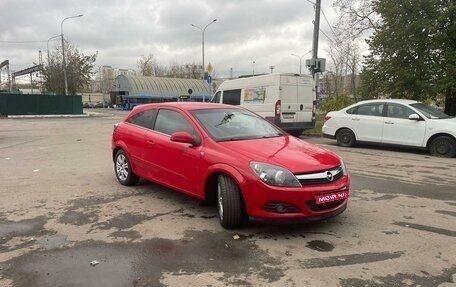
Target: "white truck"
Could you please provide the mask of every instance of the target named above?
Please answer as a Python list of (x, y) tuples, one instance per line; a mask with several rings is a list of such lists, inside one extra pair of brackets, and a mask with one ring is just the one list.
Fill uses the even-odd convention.
[(300, 136), (305, 129), (311, 129), (315, 127), (316, 114), (316, 94), (314, 90), (314, 82), (312, 77), (308, 75), (290, 74), (269, 74), (263, 75), (227, 80), (220, 84), (211, 101), (217, 103), (239, 105), (252, 111), (272, 122), (294, 136)]

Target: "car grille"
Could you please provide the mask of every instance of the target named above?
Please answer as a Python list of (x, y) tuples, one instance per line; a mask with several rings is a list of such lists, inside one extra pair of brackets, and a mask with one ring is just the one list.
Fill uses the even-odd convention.
[(338, 206), (343, 203), (344, 199), (340, 199), (342, 200), (338, 200), (322, 204), (316, 204), (316, 202), (317, 201), (313, 200), (306, 201), (306, 204), (309, 209), (313, 211), (321, 211), (334, 208)]
[(305, 174), (295, 175), (298, 180), (303, 186), (308, 185), (320, 185), (332, 183), (338, 180), (342, 177), (343, 177), (343, 171), (342, 167), (338, 166), (340, 167), (330, 170), (329, 170), (322, 172), (309, 174)]
[(266, 203), (263, 207), (263, 210), (270, 212), (279, 213), (296, 213), (300, 212), (298, 208), (292, 205), (287, 204), (283, 203), (273, 202), (268, 202), (270, 203)]

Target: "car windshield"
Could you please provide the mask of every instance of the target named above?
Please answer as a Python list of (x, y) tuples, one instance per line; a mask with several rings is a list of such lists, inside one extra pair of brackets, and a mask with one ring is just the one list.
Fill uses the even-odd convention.
[(212, 138), (217, 141), (228, 141), (277, 137), (283, 135), (281, 131), (264, 119), (250, 111), (238, 109), (205, 109), (192, 111), (193, 116), (197, 119)]
[(452, 117), (439, 110), (435, 108), (425, 104), (421, 103), (420, 103), (409, 104), (423, 114), (428, 118), (433, 119), (441, 119), (450, 118)]

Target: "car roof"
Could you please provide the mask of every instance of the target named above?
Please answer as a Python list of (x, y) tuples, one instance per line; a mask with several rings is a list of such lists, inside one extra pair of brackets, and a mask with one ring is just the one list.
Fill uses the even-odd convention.
[(355, 105), (366, 103), (375, 102), (385, 102), (394, 103), (407, 104), (418, 103), (418, 101), (406, 99), (374, 99), (370, 100), (366, 100), (357, 102)]
[(135, 107), (134, 110), (138, 112), (141, 111), (153, 108), (160, 108), (173, 107), (188, 111), (192, 110), (207, 109), (221, 109), (225, 108), (236, 109), (242, 109), (236, 106), (223, 104), (214, 103), (206, 102), (163, 102), (161, 103), (153, 103), (140, 105)]

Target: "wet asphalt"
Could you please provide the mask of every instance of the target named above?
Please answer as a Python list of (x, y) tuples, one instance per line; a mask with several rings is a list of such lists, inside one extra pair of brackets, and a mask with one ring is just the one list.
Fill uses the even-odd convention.
[[(456, 171), (456, 161), (433, 159), (424, 154), (400, 150), (378, 150), (373, 148), (350, 150), (336, 148), (326, 141), (310, 139), (342, 154), (348, 166), (352, 165), (352, 201), (348, 211), (336, 218), (321, 222), (303, 225), (248, 224), (239, 230), (224, 230), (218, 225), (215, 208), (201, 205), (195, 200), (143, 180), (138, 186), (128, 190), (118, 186), (113, 177), (112, 167), (103, 150), (110, 148), (108, 143), (87, 140), (98, 131), (106, 129), (119, 119), (119, 113), (98, 119), (67, 119), (64, 123), (81, 129), (68, 146), (58, 135), (57, 159), (49, 161), (51, 172), (37, 177), (35, 172), (17, 175), (11, 180), (12, 172), (27, 169), (32, 170), (34, 158), (26, 152), (40, 149), (36, 142), (43, 138), (53, 143), (52, 122), (36, 126), (28, 120), (0, 120), (0, 154), (5, 167), (17, 158), (23, 165), (3, 169), (0, 178), (4, 180), (0, 192), (3, 199), (0, 214), (0, 269), (0, 286), (135, 286), (408, 286), (456, 286), (456, 191), (454, 187)], [(379, 170), (398, 158), (403, 159), (410, 169), (422, 169), (422, 174), (406, 177), (398, 176), (399, 171), (408, 167), (387, 172)], [(77, 168), (80, 158), (95, 159), (98, 163)], [(66, 165), (58, 165), (61, 160), (73, 162), (68, 179), (64, 177)], [(409, 157), (411, 162), (430, 161), (435, 168), (427, 170), (427, 165), (409, 164)], [(430, 253), (429, 263), (423, 263), (420, 253)], [(91, 191), (80, 196), (74, 192), (82, 188)], [(24, 189), (43, 194), (28, 197)], [(361, 167), (359, 162), (372, 160), (372, 164)], [(389, 155), (388, 161), (378, 160), (378, 156)], [(82, 144), (89, 144), (90, 148), (80, 149)], [(164, 234), (154, 233), (154, 226)], [(364, 152), (368, 157), (357, 160)], [(21, 132), (17, 132), (11, 125), (16, 125)], [(47, 194), (58, 195), (49, 199)], [(161, 206), (149, 205), (158, 202)]]

